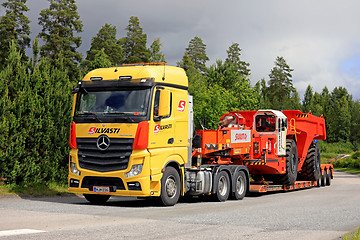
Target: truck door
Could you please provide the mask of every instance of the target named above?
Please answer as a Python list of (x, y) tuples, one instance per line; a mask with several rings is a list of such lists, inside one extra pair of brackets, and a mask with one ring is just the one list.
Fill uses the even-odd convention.
[(281, 117), (279, 117), (278, 120), (278, 140), (277, 138), (278, 146), (278, 156), (285, 156), (286, 154), (286, 134), (287, 122), (287, 118)]

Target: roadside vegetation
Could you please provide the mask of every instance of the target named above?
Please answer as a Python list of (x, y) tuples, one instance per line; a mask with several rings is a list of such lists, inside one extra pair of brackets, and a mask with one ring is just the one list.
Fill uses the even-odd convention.
[(346, 234), (340, 239), (345, 240), (360, 240), (360, 226), (356, 231), (356, 229), (352, 232), (348, 233), (350, 234)]
[(340, 142), (336, 143), (327, 143), (322, 141), (320, 142), (321, 156), (321, 163), (330, 163), (334, 165), (335, 170), (342, 171), (346, 172), (360, 175), (360, 151), (356, 151), (356, 149), (353, 144), (349, 143)]
[(13, 184), (6, 184), (0, 185), (0, 197), (15, 196), (56, 196), (68, 195), (72, 194), (68, 192), (68, 188), (66, 184), (52, 183), (43, 184), (37, 183), (33, 183), (31, 184), (23, 184), (19, 185)]

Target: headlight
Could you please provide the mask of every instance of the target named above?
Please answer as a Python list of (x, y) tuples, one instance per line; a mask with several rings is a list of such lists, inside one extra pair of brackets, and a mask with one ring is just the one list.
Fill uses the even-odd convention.
[(81, 172), (81, 171), (78, 170), (76, 165), (77, 164), (72, 162), (70, 163), (71, 171), (72, 173), (80, 176)]
[(126, 178), (131, 177), (138, 175), (142, 172), (142, 169), (143, 165), (141, 164), (136, 164), (138, 165), (133, 165), (130, 171), (126, 173), (125, 172), (125, 176)]

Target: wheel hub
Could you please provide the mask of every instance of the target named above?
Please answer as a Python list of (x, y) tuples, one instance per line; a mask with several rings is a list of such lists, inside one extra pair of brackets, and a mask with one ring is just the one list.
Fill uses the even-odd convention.
[(176, 182), (173, 176), (169, 176), (166, 181), (165, 185), (166, 191), (166, 193), (169, 198), (173, 198), (176, 194), (177, 190)]

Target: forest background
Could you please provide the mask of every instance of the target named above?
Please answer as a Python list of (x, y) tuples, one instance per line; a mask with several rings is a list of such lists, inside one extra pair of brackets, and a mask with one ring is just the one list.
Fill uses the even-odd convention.
[[(21, 184), (49, 182), (66, 182), (68, 162), (68, 137), (71, 118), (72, 96), (72, 89), (85, 74), (92, 69), (120, 65), (124, 63), (155, 62), (165, 62), (166, 58), (161, 50), (162, 45), (160, 38), (156, 38), (150, 45), (147, 41), (147, 35), (141, 27), (139, 18), (131, 16), (126, 27), (127, 35), (117, 39), (117, 27), (106, 23), (92, 39), (91, 46), (85, 57), (77, 51), (82, 41), (78, 34), (82, 31), (83, 25), (78, 14), (75, 0), (49, 0), (49, 7), (41, 11), (38, 20), (42, 30), (35, 39), (30, 39), (29, 19), (25, 15), (29, 9), (26, 5), (27, 0), (7, 0), (2, 5), (6, 12), (0, 19), (0, 158), (0, 177), (7, 179), (8, 183)], [(292, 68), (288, 65), (284, 56), (278, 56), (274, 61), (274, 67), (269, 70), (269, 80), (261, 79), (253, 86), (250, 81), (251, 72), (250, 64), (242, 59), (240, 45), (234, 42), (228, 47), (226, 59), (217, 59), (214, 64), (206, 65), (210, 60), (206, 54), (206, 44), (198, 35), (190, 40), (182, 58), (178, 60), (177, 66), (188, 66), (187, 75), (189, 79), (189, 91), (194, 97), (195, 124), (199, 129), (201, 119), (206, 118), (205, 127), (211, 129), (218, 128), (218, 118), (225, 112), (239, 110), (276, 109), (280, 110), (295, 109), (325, 117), (327, 130), (327, 144), (322, 144), (322, 150), (336, 147), (338, 154), (342, 151), (357, 151), (360, 147), (360, 102), (352, 97), (344, 87), (339, 86), (330, 91), (325, 85), (321, 92), (315, 92), (309, 84), (302, 99), (292, 82)], [(32, 49), (31, 54), (27, 54), (28, 47)]]

